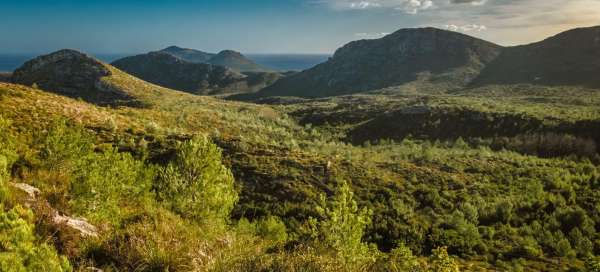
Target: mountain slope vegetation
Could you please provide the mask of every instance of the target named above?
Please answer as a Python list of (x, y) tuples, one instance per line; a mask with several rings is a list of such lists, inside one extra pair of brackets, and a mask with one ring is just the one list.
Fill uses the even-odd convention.
[(487, 66), (473, 83), (475, 85), (502, 84), (514, 84), (523, 83), (545, 85), (578, 85), (593, 88), (600, 88), (600, 79), (598, 75), (600, 68), (600, 26), (595, 27), (574, 29), (549, 38), (540, 42), (527, 45), (506, 48), (499, 57)]
[(175, 46), (171, 46), (158, 52), (164, 52), (186, 61), (194, 63), (204, 63), (226, 67), (241, 73), (248, 72), (272, 72), (272, 71), (257, 64), (240, 53), (232, 50), (223, 50), (217, 54), (204, 52), (199, 50), (183, 48)]
[(322, 97), (360, 93), (385, 89), (435, 89), (438, 93), (491, 85), (506, 84), (529, 84), (545, 86), (581, 86), (596, 89), (599, 85), (597, 75), (600, 69), (597, 59), (600, 52), (600, 26), (570, 30), (534, 44), (510, 47), (504, 47), (458, 33), (434, 28), (403, 29), (379, 39), (354, 41), (337, 50), (330, 60), (313, 68), (283, 79), (254, 95), (239, 96), (234, 98), (243, 100), (274, 96)]
[(257, 72), (247, 72), (243, 74), (221, 65), (216, 65), (204, 63), (194, 63), (183, 60), (170, 54), (161, 51), (124, 58), (113, 62), (112, 65), (126, 72), (139, 78), (158, 85), (173, 89), (200, 95), (218, 95), (236, 93), (247, 93), (257, 91), (271, 84), (281, 77), (279, 73)]
[[(522, 84), (471, 86), (437, 92), (436, 81), (421, 85), (403, 84), (364, 94), (312, 99), (269, 98), (263, 101), (274, 105), (251, 104), (195, 95), (153, 85), (79, 53), (65, 52), (27, 64), (15, 83), (0, 83), (0, 201), (7, 221), (27, 230), (27, 240), (20, 248), (41, 248), (57, 271), (81, 270), (93, 267), (111, 271), (581, 271), (589, 270), (599, 263), (600, 247), (600, 158), (598, 145), (600, 92), (584, 86), (546, 86)], [(494, 62), (497, 46), (480, 41), (487, 50), (467, 52), (476, 59), (469, 70), (439, 68), (454, 79), (478, 74), (483, 62)], [(97, 236), (89, 236), (52, 220), (54, 211), (96, 227)], [(113, 101), (96, 99), (99, 84), (119, 92)], [(37, 257), (18, 251), (19, 260)], [(124, 98), (137, 103), (119, 103)]]

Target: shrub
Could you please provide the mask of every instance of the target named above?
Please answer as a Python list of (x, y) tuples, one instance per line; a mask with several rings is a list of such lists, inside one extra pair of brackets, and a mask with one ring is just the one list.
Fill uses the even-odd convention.
[(316, 208), (322, 220), (310, 219), (314, 231), (315, 243), (319, 246), (333, 251), (350, 267), (356, 267), (372, 261), (368, 244), (361, 242), (365, 229), (371, 222), (372, 211), (366, 208), (360, 209), (354, 199), (354, 195), (349, 185), (343, 180), (334, 195), (328, 199), (322, 194), (320, 198), (320, 206)]
[(17, 158), (17, 156), (14, 150), (14, 140), (8, 129), (10, 125), (10, 121), (5, 119), (0, 116), (0, 203), (4, 201), (8, 198), (9, 193), (7, 188), (4, 184), (5, 180), (9, 177), (10, 173), (10, 168)]
[(57, 120), (52, 125), (48, 131), (41, 138), (41, 148), (40, 157), (42, 167), (52, 170), (69, 172), (75, 168), (77, 163), (85, 158), (93, 152), (93, 141), (91, 136), (84, 132), (83, 128), (77, 127), (72, 127), (67, 124), (66, 120)]
[(430, 259), (429, 268), (427, 271), (436, 272), (456, 272), (460, 271), (458, 265), (454, 259), (450, 256), (449, 256), (445, 247), (441, 247), (433, 250), (431, 255), (429, 259)]
[(585, 263), (585, 266), (588, 272), (600, 272), (600, 257), (591, 257), (587, 259)]
[(238, 198), (234, 185), (234, 179), (230, 170), (221, 163), (222, 151), (205, 136), (203, 137), (196, 137), (179, 145), (176, 158), (161, 171), (154, 187), (158, 199), (165, 203), (173, 210), (182, 216), (196, 220), (213, 221), (223, 222), (227, 220)]
[(66, 258), (58, 255), (54, 249), (47, 244), (38, 242), (34, 234), (34, 225), (30, 223), (33, 219), (33, 215), (31, 211), (22, 209), (18, 206), (6, 212), (4, 211), (4, 207), (0, 204), (0, 244), (2, 248), (0, 255), (0, 271), (47, 271), (51, 272), (58, 271), (72, 271), (72, 270)]
[(256, 228), (256, 233), (261, 237), (268, 240), (280, 243), (285, 243), (288, 238), (287, 229), (285, 225), (280, 218), (273, 216), (269, 216), (269, 217), (262, 219), (257, 223)]
[(412, 252), (408, 247), (401, 243), (388, 254), (385, 255), (383, 264), (379, 263), (378, 264), (375, 270), (379, 271), (394, 272), (417, 272), (424, 271), (416, 256), (414, 256)]
[(110, 149), (102, 153), (89, 155), (85, 161), (80, 163), (78, 168), (74, 173), (75, 179), (72, 183), (70, 192), (73, 198), (72, 205), (75, 211), (97, 220), (108, 220), (116, 224), (122, 218), (122, 214), (125, 207), (139, 204), (149, 195), (155, 171), (153, 167), (146, 165), (143, 161), (137, 160), (128, 153), (118, 153), (116, 149)]

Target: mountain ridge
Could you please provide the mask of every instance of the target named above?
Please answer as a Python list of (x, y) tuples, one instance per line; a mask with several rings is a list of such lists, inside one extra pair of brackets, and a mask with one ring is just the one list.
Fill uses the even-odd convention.
[(169, 53), (160, 51), (123, 58), (112, 63), (116, 67), (132, 75), (149, 82), (165, 87), (194, 94), (205, 95), (215, 95), (222, 94), (255, 92), (278, 79), (281, 75), (274, 73), (252, 72), (241, 73), (228, 67), (206, 63), (193, 63), (177, 57)]
[(239, 52), (232, 50), (223, 50), (216, 54), (212, 53), (208, 53), (203, 51), (175, 46), (170, 46), (164, 49), (158, 51), (161, 52), (165, 52), (183, 60), (194, 63), (202, 63), (223, 66), (239, 72), (271, 72), (271, 70), (257, 64)]
[(285, 78), (251, 96), (241, 96), (232, 98), (242, 100), (273, 96), (323, 97), (361, 93), (399, 86), (409, 83), (416, 86), (434, 84), (441, 91), (448, 91), (486, 85), (499, 84), (580, 85), (588, 87), (600, 87), (600, 77), (596, 76), (600, 70), (600, 33), (600, 26), (585, 28), (579, 28), (563, 32), (539, 42), (519, 46), (505, 47), (477, 38), (456, 32), (429, 27), (401, 29), (380, 39), (353, 41), (339, 48), (329, 60), (312, 68)]

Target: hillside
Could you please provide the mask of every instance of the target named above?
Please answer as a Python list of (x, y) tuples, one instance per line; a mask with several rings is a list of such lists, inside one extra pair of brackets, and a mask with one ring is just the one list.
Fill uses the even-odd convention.
[(253, 92), (265, 87), (278, 79), (280, 75), (275, 73), (256, 73), (242, 74), (223, 66), (201, 63), (194, 63), (183, 60), (170, 54), (161, 51), (124, 58), (111, 63), (116, 67), (139, 78), (158, 85), (173, 89), (201, 95), (212, 95), (232, 93), (242, 93)]
[(502, 54), (487, 66), (472, 84), (478, 86), (492, 84), (506, 84), (527, 83), (541, 85), (576, 85), (589, 87), (600, 88), (600, 31), (600, 26), (595, 27), (574, 29), (559, 34), (537, 43), (507, 48), (503, 50)]
[(176, 46), (171, 46), (164, 49), (160, 50), (161, 52), (165, 52), (184, 60), (194, 63), (205, 63), (213, 57), (215, 56), (215, 54), (193, 49), (183, 48)]
[(249, 100), (265, 97), (276, 96), (323, 97), (359, 93), (372, 92), (392, 94), (397, 93), (437, 93), (452, 92), (491, 85), (506, 85), (525, 84), (545, 86), (581, 86), (591, 88), (600, 88), (598, 73), (600, 69), (600, 26), (570, 30), (537, 43), (511, 47), (503, 47), (458, 33), (431, 28), (417, 29), (403, 29), (380, 39), (355, 41), (340, 48), (330, 60), (313, 68), (283, 79), (256, 94), (235, 96), (231, 99)]
[(243, 72), (268, 72), (268, 69), (257, 64), (240, 53), (235, 51), (229, 50), (225, 50), (220, 52), (209, 60), (207, 62), (214, 65), (217, 65), (231, 68), (232, 69)]
[(287, 96), (320, 97), (356, 93), (379, 89), (416, 81), (444, 82), (449, 88), (465, 86), (490, 62), (500, 54), (502, 48), (497, 45), (458, 33), (431, 28), (421, 29), (403, 29), (380, 39), (372, 40), (363, 40), (352, 42), (337, 50), (333, 57), (328, 61), (315, 67), (282, 80), (260, 92), (261, 96)]
[(181, 48), (176, 46), (172, 46), (159, 51), (168, 53), (183, 60), (194, 63), (204, 63), (226, 67), (239, 72), (272, 72), (272, 71), (257, 64), (240, 53), (232, 50), (223, 50), (217, 54), (205, 52), (193, 49)]
[[(21, 79), (41, 79), (34, 85), (45, 91), (19, 84), (0, 83), (0, 156), (7, 145), (14, 152), (5, 170), (11, 183), (23, 183), (40, 188), (39, 197), (66, 216), (82, 217), (99, 229), (99, 238), (82, 238), (45, 220), (48, 211), (33, 204), (33, 211), (41, 220), (30, 221), (39, 235), (77, 268), (92, 266), (107, 270), (178, 271), (295, 271), (308, 266), (321, 271), (385, 271), (407, 260), (426, 271), (443, 257), (446, 263), (458, 265), (463, 271), (559, 271), (582, 269), (587, 256), (599, 253), (598, 185), (600, 181), (598, 142), (600, 96), (592, 89), (501, 86), (475, 88), (449, 94), (352, 95), (332, 98), (286, 100), (288, 105), (272, 106), (234, 102), (180, 92), (150, 84), (77, 52), (67, 51), (21, 70)], [(193, 136), (206, 136), (220, 147), (221, 161), (231, 172), (239, 199), (227, 216), (231, 223), (221, 224), (218, 220), (188, 217), (197, 210), (175, 201), (186, 195), (165, 195), (155, 189), (169, 172), (168, 163), (179, 163), (178, 155)], [(343, 195), (349, 206), (347, 210), (358, 223), (359, 207), (371, 210), (372, 224), (359, 225), (352, 241), (364, 251), (350, 253), (359, 260), (360, 267), (338, 255), (343, 250), (327, 239), (346, 239), (328, 236), (327, 224), (350, 226), (335, 220), (335, 214), (322, 213), (322, 193), (332, 202), (342, 179), (348, 182), (351, 193)], [(108, 71), (108, 75), (92, 78), (94, 82), (103, 82), (143, 105), (91, 103), (77, 99), (99, 89), (64, 92), (55, 91), (74, 86), (68, 79), (86, 78), (93, 71)], [(3, 204), (9, 207), (28, 203), (15, 192)], [(53, 76), (67, 64), (84, 70), (65, 69), (54, 81)], [(3, 142), (7, 135), (13, 136), (8, 145)], [(365, 251), (366, 243), (377, 245)], [(585, 94), (585, 100), (575, 94)]]

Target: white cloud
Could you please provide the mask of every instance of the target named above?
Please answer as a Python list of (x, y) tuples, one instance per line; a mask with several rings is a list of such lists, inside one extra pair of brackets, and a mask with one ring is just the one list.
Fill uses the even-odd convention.
[(383, 32), (378, 32), (370, 33), (366, 32), (362, 32), (360, 33), (356, 33), (353, 35), (362, 39), (371, 39), (380, 38), (390, 34), (391, 33)]
[(388, 9), (399, 10), (411, 14), (415, 14), (421, 11), (429, 9), (435, 7), (434, 0), (371, 0), (367, 1), (345, 0), (321, 0), (316, 3), (324, 3), (336, 9), (342, 10), (347, 9), (361, 10), (374, 9), (380, 8), (383, 9)]
[(443, 27), (448, 30), (452, 31), (463, 32), (468, 32), (475, 31), (479, 32), (487, 30), (487, 28), (485, 25), (473, 24), (459, 25), (451, 24), (447, 24), (443, 26)]

